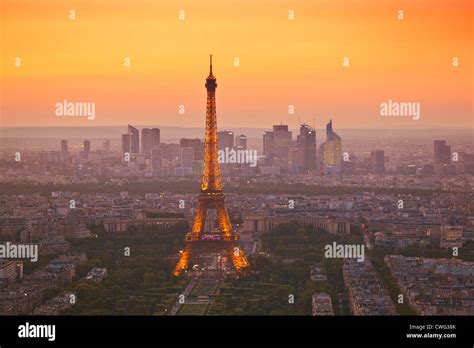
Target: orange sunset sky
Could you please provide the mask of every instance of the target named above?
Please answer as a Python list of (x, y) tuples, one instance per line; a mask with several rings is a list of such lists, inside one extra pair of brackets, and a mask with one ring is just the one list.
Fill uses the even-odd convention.
[[(473, 128), (473, 0), (308, 0), (304, 1), (214, 0), (167, 1), (161, 0), (1, 0), (1, 77), (1, 126), (8, 126), (145, 125), (195, 127), (204, 127), (206, 95), (204, 84), (208, 71), (208, 55), (214, 55), (214, 73), (217, 78), (217, 111), (220, 127), (270, 127), (281, 122), (297, 128), (298, 119), (321, 127), (332, 117), (335, 128)], [(380, 117), (380, 103), (388, 100), (421, 103), (421, 118), (416, 121), (410, 118)], [(96, 102), (96, 116), (93, 121), (78, 117), (59, 117), (55, 115), (55, 104), (64, 100)], [(131, 67), (124, 67), (124, 57), (130, 57)], [(459, 67), (452, 67), (453, 56), (459, 59)], [(295, 115), (288, 114), (289, 104), (295, 106)], [(404, 20), (397, 19), (399, 9), (404, 11)], [(343, 67), (343, 57), (349, 58), (349, 67)], [(21, 67), (14, 66), (16, 57), (21, 58)], [(185, 114), (178, 113), (180, 104), (185, 106)], [(69, 19), (71, 9), (75, 11), (76, 19)], [(287, 18), (290, 10), (294, 11), (294, 20)], [(234, 67), (234, 58), (239, 58), (240, 66)], [(180, 10), (184, 10), (184, 21), (179, 18)]]

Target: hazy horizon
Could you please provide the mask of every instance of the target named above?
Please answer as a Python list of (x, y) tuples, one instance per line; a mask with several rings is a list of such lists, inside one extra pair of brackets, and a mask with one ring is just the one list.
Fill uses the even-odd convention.
[[(84, 138), (90, 137), (97, 133), (96, 138), (104, 138), (104, 132), (119, 135), (127, 132), (127, 125), (99, 126), (94, 126), (0, 126), (0, 137), (5, 138), (25, 137), (26, 136), (30, 137), (29, 133), (41, 130), (41, 133), (37, 133), (34, 137), (40, 138), (63, 137), (74, 134)], [(474, 129), (452, 128), (429, 128), (425, 129), (411, 128), (340, 128), (333, 122), (333, 127), (336, 132), (342, 135), (350, 133), (372, 133), (376, 135), (395, 135), (399, 136), (408, 135), (422, 135), (431, 136), (435, 135), (446, 136), (460, 135), (465, 136), (470, 134), (474, 135)], [(155, 127), (161, 129), (161, 137), (167, 138), (165, 134), (177, 134), (181, 137), (186, 137), (195, 132), (200, 137), (204, 137), (205, 125), (198, 127), (162, 126), (154, 124), (143, 125), (139, 125), (131, 123), (131, 125), (138, 129)], [(233, 131), (235, 136), (243, 134), (249, 137), (261, 137), (264, 131), (272, 130), (273, 125), (266, 127), (234, 127), (230, 126), (222, 127), (218, 127), (218, 131)], [(299, 127), (288, 125), (289, 130), (293, 132), (293, 138), (299, 133)], [(325, 136), (325, 127), (316, 127), (317, 134)], [(80, 134), (87, 130), (87, 135)], [(61, 135), (57, 135), (58, 131), (61, 131)]]
[[(4, 148), (17, 148), (21, 143), (30, 148), (36, 146), (59, 147), (59, 139), (66, 139), (73, 143), (79, 144), (84, 140), (90, 140), (94, 148), (101, 148), (103, 140), (111, 140), (111, 146), (120, 146), (121, 135), (127, 132), (127, 126), (99, 126), (77, 127), (0, 127), (0, 146)], [(472, 129), (341, 129), (334, 127), (335, 132), (342, 136), (343, 148), (350, 148), (356, 144), (363, 144), (368, 147), (383, 147), (389, 144), (404, 144), (409, 143), (415, 146), (426, 146), (431, 147), (433, 140), (442, 139), (447, 140), (452, 146), (465, 148), (474, 147), (474, 138)], [(158, 127), (161, 131), (161, 143), (179, 143), (179, 138), (204, 138), (205, 131), (204, 127), (175, 127), (151, 125), (132, 125), (140, 129), (144, 127)], [(220, 127), (220, 131), (233, 131), (235, 136), (242, 134), (246, 135), (249, 148), (262, 149), (263, 132), (272, 128), (256, 128)], [(327, 139), (325, 129), (316, 128), (316, 137), (318, 145)], [(298, 129), (291, 127), (293, 141), (299, 133)]]

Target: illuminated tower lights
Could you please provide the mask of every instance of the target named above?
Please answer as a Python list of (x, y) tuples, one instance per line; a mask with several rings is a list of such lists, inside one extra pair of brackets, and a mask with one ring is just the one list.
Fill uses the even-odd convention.
[[(233, 231), (225, 205), (225, 199), (222, 189), (222, 183), (219, 163), (218, 160), (218, 146), (217, 123), (215, 91), (217, 87), (216, 79), (213, 74), (212, 69), (212, 54), (210, 57), (210, 72), (205, 84), (207, 92), (206, 124), (204, 150), (204, 165), (201, 186), (201, 192), (198, 198), (198, 206), (191, 232), (186, 235), (185, 248), (180, 253), (178, 262), (174, 270), (173, 274), (177, 276), (181, 275), (188, 267), (193, 255), (220, 250), (225, 250), (238, 273), (241, 273), (249, 264), (247, 259), (238, 243), (238, 237)], [(221, 235), (211, 235), (211, 239), (203, 234), (204, 226), (208, 209), (215, 209), (217, 213), (217, 218)]]

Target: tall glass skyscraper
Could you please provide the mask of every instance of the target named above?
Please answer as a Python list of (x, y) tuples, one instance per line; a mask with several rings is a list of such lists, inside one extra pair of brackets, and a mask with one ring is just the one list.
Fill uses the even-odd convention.
[(317, 163), (316, 158), (317, 158), (316, 141), (316, 133), (314, 129), (303, 123), (300, 127), (300, 133), (297, 137), (297, 163), (300, 169), (301, 170), (306, 172), (316, 170)]
[(153, 148), (158, 147), (160, 144), (160, 129), (158, 128), (143, 128), (142, 131), (141, 152), (143, 153), (147, 153), (151, 154)]
[(140, 151), (140, 143), (139, 130), (136, 128), (130, 125), (128, 125), (128, 133), (130, 136), (130, 149), (131, 153), (139, 153)]
[(338, 134), (333, 131), (332, 124), (332, 120), (326, 125), (326, 141), (320, 147), (320, 153), (321, 169), (324, 174), (328, 174), (339, 173), (341, 169), (341, 163), (342, 153), (341, 146), (342, 142), (341, 138)]

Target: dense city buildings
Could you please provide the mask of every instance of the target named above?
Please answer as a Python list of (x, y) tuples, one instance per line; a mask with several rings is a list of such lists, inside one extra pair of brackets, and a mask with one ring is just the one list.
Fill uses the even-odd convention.
[(334, 315), (332, 304), (330, 296), (326, 293), (315, 293), (312, 297), (312, 314), (315, 316), (330, 316)]
[[(162, 149), (162, 154), (163, 158), (171, 163), (173, 163), (178, 157), (179, 159), (180, 147), (180, 143), (177, 144), (173, 143), (161, 143), (160, 146)], [(185, 147), (187, 146), (182, 146)]]
[[(255, 142), (247, 143), (247, 150), (256, 153), (244, 157), (236, 151), (245, 151), (241, 145), (235, 148), (236, 153), (229, 152), (220, 159), (226, 162), (223, 168), (226, 175), (241, 177), (258, 177), (258, 180), (274, 180), (276, 176), (286, 182), (301, 182), (318, 185), (338, 185), (364, 187), (389, 187), (435, 189), (459, 189), (472, 186), (472, 173), (474, 173), (474, 155), (469, 153), (469, 146), (459, 144), (453, 152), (453, 160), (448, 164), (436, 164), (430, 158), (433, 153), (427, 146), (419, 145), (415, 150), (404, 149), (404, 143), (394, 143), (386, 150), (374, 150), (352, 143), (347, 145), (350, 150), (343, 153), (339, 168), (342, 175), (337, 177), (321, 175), (328, 172), (321, 163), (324, 150), (330, 159), (335, 157), (334, 149), (325, 142), (319, 146), (319, 158), (314, 152), (315, 131), (310, 131), (308, 126), (302, 125), (299, 131), (308, 136), (298, 135), (283, 152), (289, 155), (285, 160), (275, 155), (273, 131), (263, 133), (263, 151), (256, 146)], [(86, 140), (81, 147), (76, 143), (71, 147), (72, 140), (58, 140), (59, 151), (50, 150), (34, 151), (23, 149), (20, 165), (10, 166), (16, 162), (12, 154), (4, 151), (0, 155), (6, 162), (7, 168), (0, 176), (3, 181), (14, 180), (29, 181), (38, 183), (51, 181), (58, 182), (95, 181), (107, 178), (133, 177), (152, 178), (157, 171), (156, 163), (160, 162), (160, 176), (169, 177), (179, 177), (181, 172), (174, 169), (181, 166), (181, 147), (192, 147), (194, 151), (194, 159), (192, 175), (198, 178), (203, 159), (203, 144), (201, 139), (182, 138), (178, 143), (162, 143), (156, 145), (158, 132), (152, 131), (154, 137), (153, 148), (161, 148), (161, 161), (157, 160), (159, 151), (155, 151), (154, 162), (150, 152), (131, 153), (131, 134), (122, 134), (122, 137), (111, 141), (107, 139), (103, 140), (102, 151), (92, 151), (91, 147), (96, 141)], [(320, 166), (317, 171), (305, 169), (305, 166), (313, 167), (315, 157)], [(337, 144), (340, 139), (332, 134), (334, 141), (328, 143)], [(48, 166), (48, 175), (42, 175), (42, 170)], [(145, 128), (145, 139), (150, 139)], [(23, 169), (23, 165), (28, 166), (28, 170)], [(398, 145), (400, 152), (395, 152)]]
[(23, 278), (23, 261), (11, 261), (3, 259), (0, 259), (0, 282), (4, 284), (13, 283), (18, 281)]
[[(55, 258), (46, 265), (24, 276), (21, 268), (16, 267), (17, 277), (9, 282), (5, 283), (0, 279), (0, 315), (50, 314), (59, 314), (72, 304), (69, 297), (69, 305), (62, 308), (58, 308), (56, 300), (45, 303), (44, 295), (46, 291), (65, 287), (72, 283), (76, 277), (76, 268), (88, 260), (84, 253), (75, 255), (65, 255)], [(37, 313), (33, 312), (38, 308)]]
[[(157, 305), (161, 314), (180, 315), (187, 313), (211, 314), (228, 313), (241, 306), (253, 314), (292, 313), (315, 315), (473, 315), (472, 289), (474, 240), (474, 155), (470, 137), (445, 137), (441, 134), (421, 136), (417, 133), (407, 141), (404, 136), (381, 138), (379, 132), (368, 132), (361, 136), (355, 131), (333, 131), (331, 120), (326, 126), (326, 139), (316, 136), (319, 130), (302, 123), (297, 130), (282, 124), (257, 131), (236, 129), (219, 132), (211, 152), (218, 150), (212, 169), (205, 163), (203, 133), (183, 130), (172, 137), (169, 128), (127, 126), (112, 134), (79, 138), (62, 134), (57, 138), (6, 143), (0, 150), (0, 184), (3, 188), (0, 198), (0, 269), (0, 314), (43, 314), (88, 313), (88, 309), (68, 302), (67, 298), (78, 293), (77, 288), (97, 286), (123, 295), (126, 280), (138, 271), (137, 285), (153, 293), (155, 287), (170, 283), (176, 288)], [(240, 265), (229, 252), (205, 252), (196, 244), (199, 256), (193, 263), (186, 259), (185, 243), (220, 243), (228, 240), (244, 255), (250, 274), (262, 282), (251, 281), (233, 270), (233, 263)], [(269, 300), (288, 302), (287, 298), (276, 300), (271, 296), (286, 294), (294, 284), (303, 284), (291, 291), (304, 298), (305, 308), (296, 302), (297, 313), (279, 304), (278, 309), (265, 308)], [(340, 259), (326, 256), (325, 247), (336, 242), (347, 248), (365, 248), (365, 256), (359, 259), (342, 255)], [(214, 186), (225, 187), (226, 210), (216, 211), (222, 191), (215, 190), (197, 199), (195, 195), (213, 180)], [(138, 243), (143, 241), (157, 259), (151, 260), (145, 271), (137, 266), (144, 262)], [(133, 272), (122, 270), (127, 264), (118, 256), (128, 252), (122, 248), (129, 243), (135, 260)], [(174, 284), (169, 263), (189, 265), (178, 272), (187, 282)], [(11, 250), (31, 250), (31, 258), (17, 258)], [(208, 215), (203, 218), (200, 201), (208, 201)], [(127, 294), (118, 303), (134, 302), (134, 294)], [(180, 293), (191, 295), (182, 303), (175, 297)], [(115, 249), (97, 254), (97, 250), (111, 246)], [(166, 263), (168, 268), (153, 268), (160, 262)], [(123, 291), (109, 289), (110, 283)], [(161, 239), (169, 235), (168, 245)]]
[[(312, 293), (307, 314), (324, 315), (354, 314), (359, 315), (387, 315), (412, 313), (451, 315), (472, 313), (471, 293), (472, 261), (469, 257), (474, 241), (472, 154), (469, 143), (450, 140), (453, 152), (460, 156), (446, 164), (434, 163), (433, 137), (410, 150), (403, 142), (381, 143), (368, 139), (370, 146), (352, 141), (344, 150), (349, 153), (349, 162), (342, 161), (340, 175), (321, 175), (321, 170), (303, 170), (305, 154), (319, 161), (314, 146), (317, 130), (302, 124), (296, 139), (292, 139), (288, 147), (280, 146), (289, 157), (284, 160), (274, 154), (273, 131), (263, 134), (265, 153), (261, 150), (254, 168), (247, 163), (221, 163), (223, 181), (226, 191), (226, 206), (241, 247), (251, 263), (259, 256), (290, 265), (307, 260), (305, 278), (326, 290)], [(149, 127), (142, 130), (142, 150), (131, 154), (131, 134), (103, 139), (56, 139), (43, 149), (23, 149), (20, 163), (5, 149), (0, 154), (4, 170), (0, 174), (4, 189), (0, 198), (0, 246), (8, 242), (37, 247), (39, 260), (47, 257), (54, 261), (32, 272), (29, 260), (6, 259), (0, 262), (0, 310), (2, 314), (65, 313), (78, 307), (67, 305), (64, 295), (44, 299), (44, 290), (69, 287), (73, 294), (75, 284), (90, 281), (105, 284), (116, 271), (96, 264), (78, 277), (76, 268), (79, 261), (70, 261), (78, 251), (75, 246), (82, 241), (97, 238), (97, 230), (123, 238), (132, 230), (136, 237), (150, 229), (162, 233), (186, 224), (192, 227), (197, 209), (195, 185), (203, 171), (203, 161), (195, 158), (196, 153), (203, 156), (204, 144), (200, 138), (180, 138), (156, 145), (157, 137), (149, 153)], [(292, 250), (287, 242), (297, 242), (303, 233), (292, 228), (293, 237), (277, 245), (278, 256), (268, 249), (267, 239), (295, 223), (320, 238), (344, 242), (357, 240), (366, 247), (365, 261), (344, 259), (338, 273), (344, 280), (342, 285), (347, 291), (334, 292), (334, 270), (328, 271), (327, 259), (312, 260), (314, 252), (299, 257), (288, 253)], [(212, 278), (217, 266), (228, 267), (228, 258), (209, 258), (207, 276)], [(206, 232), (220, 228), (217, 216), (211, 209), (204, 223)], [(380, 263), (384, 264), (396, 280), (396, 289), (382, 276)], [(213, 287), (214, 295), (203, 295), (214, 313), (220, 313), (213, 303), (220, 295)], [(262, 138), (247, 141), (247, 150), (256, 149)], [(194, 304), (190, 299), (177, 313), (189, 312)], [(280, 138), (289, 139), (287, 127), (275, 131)], [(404, 304), (393, 303), (398, 294), (403, 294)], [(240, 148), (239, 136), (234, 137), (234, 151)], [(24, 187), (21, 196), (12, 191), (12, 187)], [(130, 154), (128, 161), (123, 160), (123, 152)], [(171, 303), (163, 306), (169, 311), (174, 307)], [(328, 138), (338, 142), (339, 138), (332, 134)], [(324, 142), (319, 148), (329, 151)], [(381, 258), (371, 258), (372, 251)], [(175, 255), (167, 255), (176, 263)], [(20, 295), (27, 292), (27, 301)]]
[(344, 281), (348, 289), (351, 312), (355, 315), (397, 315), (395, 305), (391, 299), (387, 290), (378, 277), (375, 269), (370, 261), (366, 260), (362, 262), (352, 259), (345, 259), (343, 269)]
[(203, 160), (204, 158), (204, 145), (201, 139), (193, 139), (184, 138), (180, 139), (179, 144), (180, 149), (185, 148), (193, 148), (194, 152), (194, 159), (197, 160)]
[(456, 259), (435, 259), (419, 257), (406, 257), (399, 255), (390, 255), (385, 257), (385, 261), (402, 292), (412, 308), (420, 315), (474, 315), (474, 262), (467, 262)]
[(66, 292), (54, 298), (35, 308), (32, 314), (35, 315), (60, 315), (64, 313), (68, 309), (74, 306), (76, 302), (77, 294), (69, 292)]
[(403, 1), (224, 1), (76, 0), (66, 7), (64, 1), (4, 0), (0, 6), (1, 65), (0, 74), (0, 348), (18, 346), (76, 346), (155, 343), (225, 345), (244, 337), (252, 344), (297, 347), (311, 341), (315, 345), (359, 347), (474, 346), (474, 154), (472, 28), (473, 0)]

